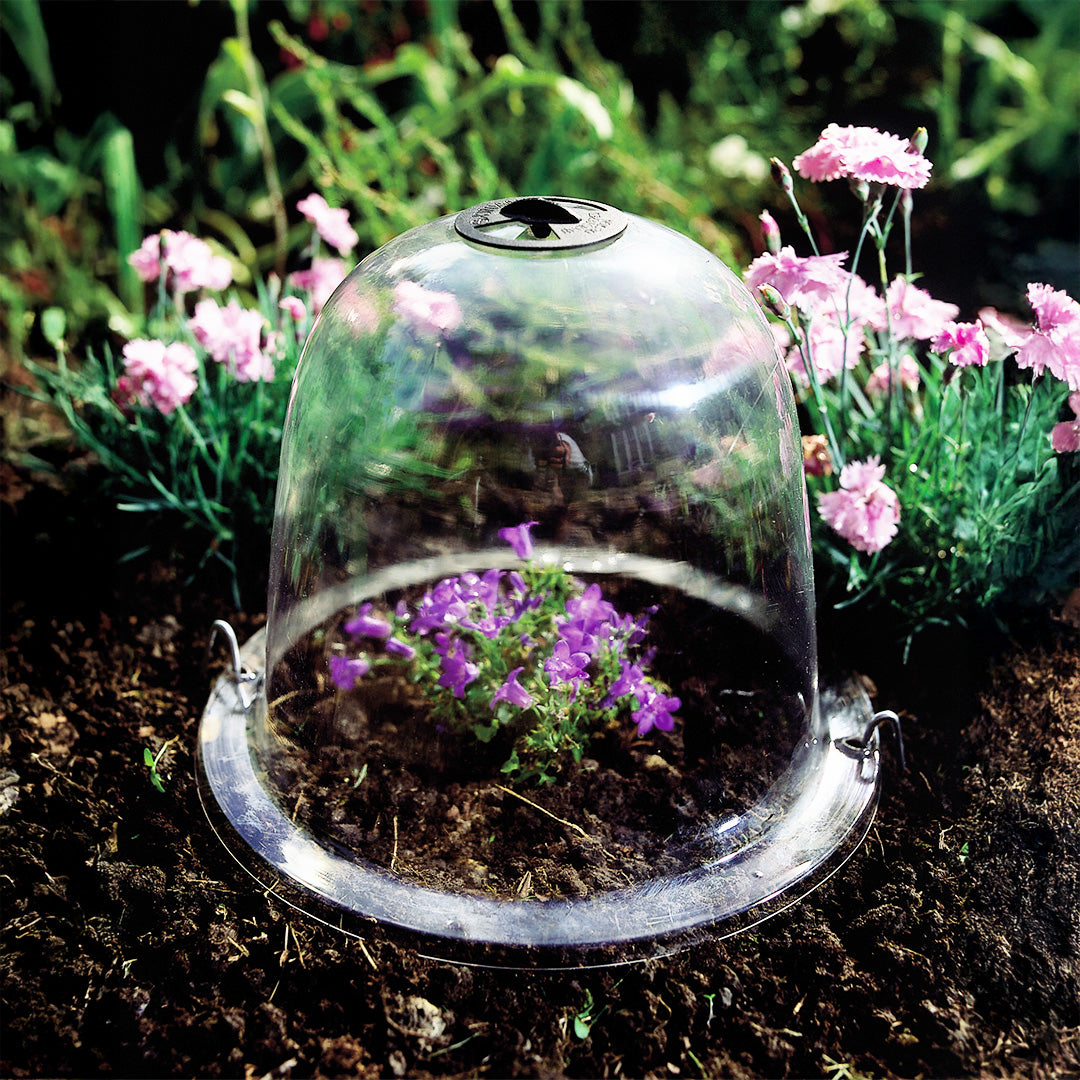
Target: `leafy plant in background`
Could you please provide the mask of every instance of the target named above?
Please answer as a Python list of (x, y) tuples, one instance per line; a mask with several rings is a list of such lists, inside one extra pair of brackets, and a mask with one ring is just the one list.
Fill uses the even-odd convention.
[[(1040, 282), (1029, 284), (1027, 297), (1037, 317), (1034, 327), (985, 309), (974, 322), (956, 322), (960, 310), (917, 287), (909, 250), (913, 192), (928, 183), (931, 170), (921, 130), (911, 142), (871, 128), (828, 126), (815, 145), (794, 158), (795, 170), (812, 181), (848, 180), (861, 210), (862, 226), (849, 269), (847, 252), (822, 256), (798, 200), (788, 166), (774, 159), (775, 173), (805, 232), (813, 254), (803, 256), (783, 245), (772, 215), (761, 215), (768, 252), (753, 262), (744, 275), (786, 327), (784, 347), (810, 431), (804, 441), (811, 494), (818, 508), (815, 537), (825, 595), (842, 607), (858, 601), (892, 608), (892, 616), (909, 637), (933, 622), (962, 621), (975, 611), (1064, 580), (1080, 567), (1080, 475), (1074, 454), (1080, 447), (1080, 303)], [(887, 267), (888, 242), (897, 224), (904, 230), (904, 272), (893, 276)], [(865, 252), (878, 288), (857, 275)]]
[[(980, 177), (994, 205), (1028, 214), (1039, 208), (1037, 178), (1059, 179), (1074, 160), (1079, 15), (1074, 4), (1031, 0), (943, 5), (930, 1), (634, 7), (640, 23), (632, 51), (685, 62), (689, 85), (677, 89), (660, 77), (655, 103), (593, 44), (602, 9), (564, 0), (526, 7), (499, 0), (483, 8), (493, 27), (483, 46), (469, 38), (477, 6), (289, 2), (280, 21), (244, 0), (232, 0), (235, 28), (205, 78), (195, 147), (173, 147), (169, 181), (149, 192), (138, 182), (132, 133), (107, 115), (84, 137), (44, 124), (57, 98), (40, 7), (29, 0), (0, 6), (0, 26), (29, 71), (38, 102), (11, 101), (11, 83), (0, 80), (6, 115), (0, 122), (0, 306), (6, 358), (35, 355), (44, 398), (55, 399), (83, 445), (97, 448), (109, 478), (104, 490), (149, 516), (179, 514), (208, 539), (207, 557), (235, 564), (239, 551), (265, 545), (278, 435), (296, 344), (280, 300), (306, 299), (309, 313), (349, 267), (333, 253), (306, 248), (311, 231), (286, 209), (308, 191), (351, 211), (358, 255), (434, 215), (501, 195), (548, 191), (599, 198), (691, 234), (731, 263), (740, 251), (738, 225), (767, 192), (762, 132), (784, 156), (802, 146), (829, 102), (866, 113), (882, 104), (938, 114), (940, 175), (946, 183)], [(897, 551), (911, 559), (887, 575), (894, 599), (931, 581), (921, 613), (904, 606), (904, 620), (933, 618), (931, 595), (951, 604), (986, 603), (1069, 557), (1044, 530), (1024, 536), (998, 477), (1015, 475), (1019, 500), (1035, 492), (1031, 521), (1061, 522), (1050, 493), (1071, 491), (1071, 465), (1024, 451), (998, 461), (1001, 438), (965, 455), (963, 493), (987, 484), (1003, 516), (992, 528), (977, 504), (913, 533), (912, 497), (895, 478), (902, 455), (886, 445), (895, 436), (916, 455), (916, 405), (940, 418), (939, 447), (923, 444), (904, 483), (914, 483), (923, 459), (953, 454), (960, 406), (965, 429), (994, 402), (1002, 431), (1032, 431), (1070, 418), (1044, 380), (1026, 389), (1000, 364), (946, 378), (953, 364), (920, 345), (921, 392), (886, 393), (888, 424), (872, 421), (871, 373), (848, 373), (822, 387), (822, 402), (836, 389), (842, 397), (841, 461), (879, 456), (902, 509), (898, 538), (876, 557), (835, 543), (820, 576), (869, 599)], [(146, 231), (155, 235), (194, 231), (230, 262), (233, 281), (225, 308), (262, 312), (261, 352), (277, 332), (273, 379), (242, 380), (194, 337), (195, 303), (225, 298), (206, 288), (178, 308), (167, 288), (145, 314), (144, 285), (130, 259)], [(122, 405), (112, 394), (129, 371), (122, 350), (135, 341), (160, 341), (173, 352), (129, 362), (167, 365), (173, 389), (193, 377), (199, 389), (169, 413), (160, 413), (149, 390)], [(988, 528), (998, 554), (971, 579)], [(893, 50), (918, 39), (919, 63), (896, 64)], [(693, 6), (705, 23), (691, 36), (677, 22)], [(185, 416), (198, 432), (222, 429), (213, 439), (184, 438)], [(844, 49), (844, 80), (835, 79), (834, 41)], [(271, 66), (267, 35), (280, 50), (281, 67)], [(9, 443), (4, 457), (36, 464)], [(56, 362), (40, 361), (45, 344), (54, 347)], [(873, 580), (859, 576), (875, 557)], [(192, 348), (197, 367), (177, 348)]]
[(148, 336), (130, 339), (117, 352), (108, 345), (76, 369), (67, 362), (64, 309), (48, 308), (42, 320), (44, 333), (56, 351), (56, 368), (27, 361), (50, 402), (59, 407), (81, 444), (94, 452), (106, 471), (108, 491), (122, 511), (181, 521), (202, 535), (204, 556), (225, 563), (236, 587), (238, 554), (246, 544), (264, 546), (271, 525), (281, 431), (293, 372), (313, 316), (346, 269), (341, 259), (319, 257), (319, 239), (347, 252), (356, 240), (345, 212), (331, 208), (315, 194), (302, 201), (299, 208), (313, 225), (312, 266), (291, 275), (284, 284), (274, 276), (258, 284), (257, 304), (246, 306), (235, 294), (222, 301), (232, 282), (231, 262), (191, 234), (168, 230), (147, 237), (129, 261), (143, 282), (154, 284), (158, 296), (148, 319)]

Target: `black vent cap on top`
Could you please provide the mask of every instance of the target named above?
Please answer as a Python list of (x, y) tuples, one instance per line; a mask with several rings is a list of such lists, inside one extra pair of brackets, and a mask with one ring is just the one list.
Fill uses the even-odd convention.
[(462, 237), (484, 245), (513, 250), (552, 250), (582, 248), (611, 241), (623, 233), (627, 225), (626, 214), (603, 203), (567, 197), (534, 196), (501, 199), (481, 204), (460, 212), (455, 219), (455, 228)]

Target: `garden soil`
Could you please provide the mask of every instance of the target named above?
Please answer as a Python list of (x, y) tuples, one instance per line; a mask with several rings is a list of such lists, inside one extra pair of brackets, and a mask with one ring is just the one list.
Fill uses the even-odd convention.
[[(172, 562), (115, 564), (114, 553), (132, 539), (128, 521), (82, 515), (85, 502), (9, 470), (3, 480), (3, 653), (0, 749), (1, 1075), (158, 1077), (633, 1076), (663, 1077), (1074, 1076), (1080, 1073), (1080, 622), (1063, 597), (1012, 639), (988, 643), (975, 634), (924, 640), (904, 667), (893, 653), (856, 648), (868, 635), (826, 626), (823, 641), (826, 671), (851, 667), (876, 684), (875, 706), (895, 709), (904, 718), (909, 770), (904, 774), (886, 741), (882, 802), (868, 839), (842, 871), (800, 904), (741, 935), (638, 965), (561, 973), (498, 972), (437, 963), (373, 934), (362, 941), (340, 935), (261, 892), (217, 842), (198, 803), (193, 756), (199, 719), (222, 656), (203, 666), (210, 622), (226, 616), (244, 640), (260, 626), (260, 617), (231, 610), (229, 586), (206, 571), (189, 583)], [(166, 745), (157, 791), (143, 756)]]

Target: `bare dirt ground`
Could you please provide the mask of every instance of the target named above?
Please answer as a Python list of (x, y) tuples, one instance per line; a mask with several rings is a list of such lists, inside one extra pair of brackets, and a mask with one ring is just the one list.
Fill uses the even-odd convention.
[[(641, 965), (557, 974), (502, 973), (435, 963), (373, 936), (361, 943), (313, 923), (259, 890), (214, 839), (200, 808), (192, 769), (196, 730), (212, 679), (202, 665), (210, 622), (227, 616), (245, 639), (260, 621), (228, 610), (227, 588), (204, 577), (188, 586), (171, 566), (112, 563), (122, 520), (82, 521), (77, 501), (8, 475), (4, 521), (0, 776), (2, 1076), (641, 1076), (658, 1077), (1080, 1076), (1080, 635), (1058, 603), (1015, 638), (989, 649), (967, 637), (928, 642), (905, 669), (888, 656), (860, 658), (860, 669), (879, 684), (875, 705), (904, 715), (910, 770), (901, 775), (887, 747), (883, 801), (869, 839), (842, 872), (798, 906), (745, 934)], [(160, 765), (165, 792), (154, 789), (142, 754), (173, 740)], [(833, 639), (823, 652), (844, 656), (844, 642)]]

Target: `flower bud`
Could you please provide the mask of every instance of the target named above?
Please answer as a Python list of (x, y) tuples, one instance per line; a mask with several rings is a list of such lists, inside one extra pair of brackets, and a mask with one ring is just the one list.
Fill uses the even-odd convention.
[(909, 151), (920, 154), (924, 153), (928, 144), (928, 134), (925, 127), (919, 126), (909, 141)]
[(861, 179), (851, 178), (850, 183), (851, 189), (860, 202), (865, 203), (869, 200), (870, 187), (867, 181)]
[(781, 319), (788, 320), (791, 315), (790, 307), (775, 287), (768, 284), (761, 284), (757, 290), (767, 308)]
[(771, 173), (775, 182), (781, 186), (785, 193), (789, 195), (793, 194), (794, 189), (792, 177), (790, 171), (786, 165), (777, 158), (770, 158)]
[(767, 210), (760, 214), (762, 238), (768, 250), (774, 254), (779, 253), (781, 246), (780, 231), (777, 222)]

